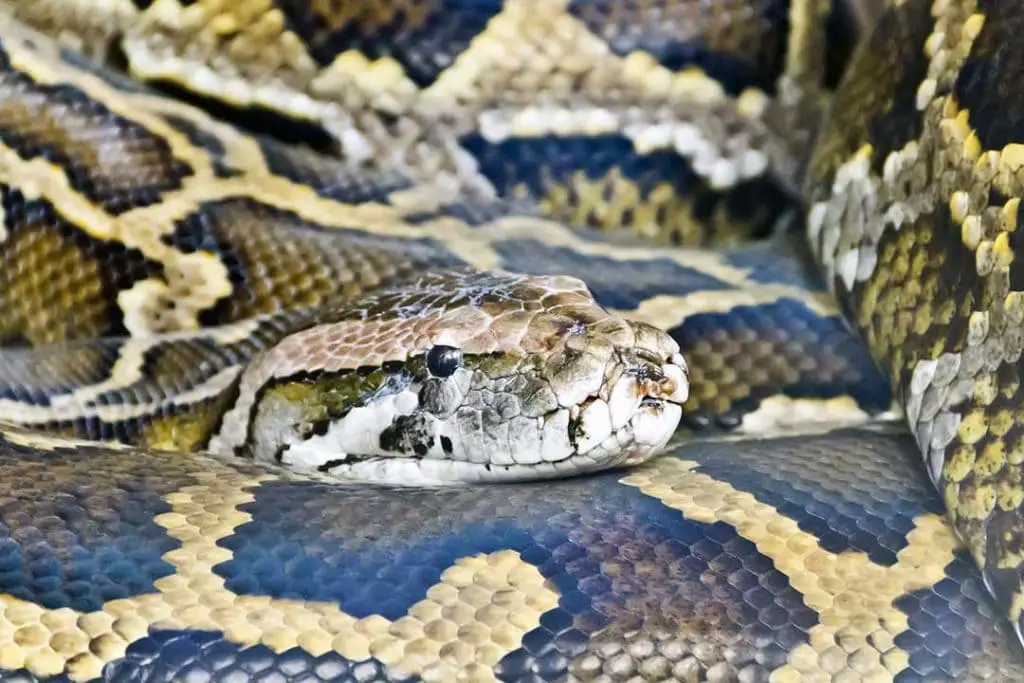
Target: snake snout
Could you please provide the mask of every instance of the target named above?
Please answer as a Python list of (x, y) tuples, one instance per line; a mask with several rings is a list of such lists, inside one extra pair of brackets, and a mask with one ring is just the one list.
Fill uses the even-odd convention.
[(644, 392), (643, 401), (663, 400), (682, 405), (689, 397), (688, 367), (680, 353), (673, 353), (665, 363), (650, 363), (644, 366), (645, 370), (642, 379), (638, 384), (638, 388)]
[(639, 393), (642, 400), (648, 402), (662, 400), (682, 405), (688, 399), (689, 391), (688, 366), (679, 351), (660, 355), (645, 349), (640, 349), (622, 355), (621, 362), (625, 369), (624, 373), (635, 379), (635, 391)]
[(659, 345), (619, 348), (613, 355), (599, 392), (585, 401), (582, 409), (574, 411), (577, 417), (572, 426), (574, 441), (579, 453), (596, 462), (631, 465), (642, 463), (661, 452), (675, 432), (682, 415), (682, 404), (688, 398), (689, 387), (687, 366), (677, 347), (659, 338)]

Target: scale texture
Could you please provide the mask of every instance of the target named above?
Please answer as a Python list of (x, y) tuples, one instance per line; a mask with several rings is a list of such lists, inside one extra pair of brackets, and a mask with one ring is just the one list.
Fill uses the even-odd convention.
[[(1008, 0), (905, 0), (885, 9), (857, 0), (495, 0), (273, 1), (4, 0), (0, 5), (0, 680), (137, 681), (1022, 681), (1022, 455), (1017, 400), (1024, 319), (1015, 244), (1024, 160), (1019, 142), (1022, 8)], [(573, 426), (534, 451), (536, 481), (416, 487), (464, 455), (496, 479), (536, 413)], [(450, 405), (458, 391), (473, 410), (453, 419), (465, 441), (437, 438), (402, 409)], [(309, 466), (317, 443), (370, 444), (392, 455), (349, 453)], [(638, 445), (658, 440), (678, 414), (679, 428), (659, 458)], [(352, 483), (332, 475), (368, 468), (391, 484)], [(617, 456), (576, 465), (588, 443)]]

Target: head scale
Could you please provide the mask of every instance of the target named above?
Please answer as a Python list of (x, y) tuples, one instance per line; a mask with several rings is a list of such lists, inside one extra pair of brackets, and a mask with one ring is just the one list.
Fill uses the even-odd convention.
[(242, 375), (239, 400), (211, 445), (304, 469), (315, 469), (350, 478), (395, 483), (426, 483), (549, 478), (645, 461), (663, 448), (678, 424), (688, 391), (687, 370), (676, 343), (665, 333), (643, 323), (627, 322), (598, 306), (581, 280), (565, 277), (530, 277), (500, 273), (467, 273), (432, 276), (354, 303), (331, 321), (289, 336), (262, 356)]

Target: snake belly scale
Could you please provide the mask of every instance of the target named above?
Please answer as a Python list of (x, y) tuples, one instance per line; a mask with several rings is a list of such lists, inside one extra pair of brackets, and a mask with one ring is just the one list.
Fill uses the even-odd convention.
[(1019, 371), (1024, 319), (1015, 255), (1021, 170), (1019, 4), (996, 0), (894, 0), (885, 10), (850, 0), (504, 0), (343, 0), (4, 0), (0, 11), (0, 680), (869, 681), (1023, 681)]

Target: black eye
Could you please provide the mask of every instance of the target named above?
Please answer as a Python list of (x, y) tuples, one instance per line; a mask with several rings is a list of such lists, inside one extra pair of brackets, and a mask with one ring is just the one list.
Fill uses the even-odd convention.
[(461, 365), (462, 361), (462, 353), (460, 349), (454, 347), (443, 345), (436, 345), (429, 350), (426, 355), (426, 363), (428, 371), (434, 376), (443, 378), (451, 376)]

